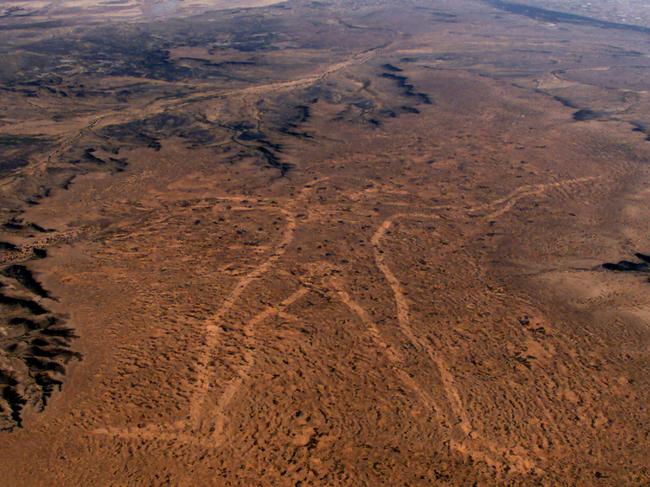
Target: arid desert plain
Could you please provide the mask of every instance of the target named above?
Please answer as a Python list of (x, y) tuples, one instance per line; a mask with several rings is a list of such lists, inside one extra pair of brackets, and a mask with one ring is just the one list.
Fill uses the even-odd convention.
[(0, 1), (0, 485), (12, 486), (650, 486), (650, 7), (647, 3), (598, 0), (591, 2), (472, 0), (106, 0)]

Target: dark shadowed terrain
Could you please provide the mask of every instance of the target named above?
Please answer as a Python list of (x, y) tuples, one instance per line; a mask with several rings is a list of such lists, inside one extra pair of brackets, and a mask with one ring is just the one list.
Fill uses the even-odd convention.
[(158, 1), (25, 1), (0, 2), (0, 472), (4, 485), (216, 485), (391, 485), (647, 485), (650, 481), (650, 158), (650, 15), (636, 2), (588, 8), (582, 3), (483, 1)]

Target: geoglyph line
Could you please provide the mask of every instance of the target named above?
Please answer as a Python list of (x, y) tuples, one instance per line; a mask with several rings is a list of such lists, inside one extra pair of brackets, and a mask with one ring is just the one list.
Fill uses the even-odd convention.
[(486, 218), (494, 219), (511, 210), (518, 201), (527, 197), (540, 195), (551, 189), (561, 188), (572, 185), (602, 179), (602, 176), (585, 177), (569, 179), (555, 182), (528, 186), (522, 186), (511, 193), (507, 196), (488, 203), (471, 208), (469, 212), (488, 210), (505, 202), (505, 204), (500, 208), (487, 215)]
[[(255, 360), (255, 355), (250, 349), (246, 349), (244, 363), (237, 372), (237, 377), (230, 381), (221, 395), (214, 410), (209, 411), (210, 417), (215, 416), (211, 436), (213, 440), (213, 447), (218, 446), (223, 440), (223, 433), (226, 418), (225, 414), (225, 410), (237, 392), (245, 381), (249, 376), (250, 371), (254, 364)], [(255, 326), (275, 315), (279, 315), (283, 309), (298, 301), (308, 293), (308, 289), (301, 287), (295, 292), (277, 306), (272, 306), (260, 313), (247, 323), (245, 327), (245, 334), (250, 337), (255, 334)]]
[[(437, 367), (443, 386), (445, 396), (452, 414), (455, 418), (448, 417), (447, 421), (451, 427), (457, 426), (461, 433), (460, 441), (451, 440), (450, 447), (463, 455), (469, 455), (491, 466), (500, 466), (503, 462), (495, 457), (505, 458), (506, 451), (476, 437), (476, 432), (473, 427), (447, 362), (431, 345), (416, 335), (410, 323), (409, 304), (401, 284), (388, 265), (380, 248), (381, 240), (397, 218), (439, 218), (434, 214), (428, 215), (419, 213), (409, 214), (400, 213), (387, 218), (376, 230), (371, 239), (376, 265), (383, 274), (391, 289), (395, 300), (397, 319), (399, 328), (416, 350), (423, 350)], [(525, 465), (527, 469), (535, 465), (527, 458), (522, 458), (518, 464), (511, 464), (513, 470), (521, 469), (520, 465)]]
[[(245, 350), (243, 363), (218, 400), (211, 424), (205, 419), (211, 418), (211, 412), (204, 404), (209, 393), (212, 368), (209, 363), (211, 356), (218, 347), (221, 335), (220, 323), (234, 307), (249, 285), (271, 269), (274, 264), (283, 256), (294, 237), (297, 223), (294, 211), (277, 207), (285, 216), (287, 223), (275, 251), (263, 262), (241, 278), (214, 314), (205, 323), (205, 342), (199, 363), (195, 390), (190, 401), (189, 418), (172, 423), (122, 428), (97, 428), (93, 433), (133, 440), (170, 441), (213, 448), (221, 443), (226, 420), (225, 409), (248, 377), (255, 358), (251, 350)], [(401, 218), (419, 218), (436, 219), (441, 217), (435, 213), (425, 213), (419, 212), (394, 214), (383, 221), (371, 237), (375, 264), (384, 276), (393, 293), (399, 329), (416, 350), (424, 351), (437, 367), (451, 416), (446, 419), (453, 426), (458, 426), (462, 439), (455, 442), (452, 438), (451, 447), (457, 451), (469, 455), (490, 465), (500, 465), (502, 461), (494, 459), (495, 455), (504, 458), (507, 452), (476, 437), (451, 371), (445, 360), (428, 342), (417, 335), (411, 325), (409, 303), (400, 281), (391, 270), (381, 249), (381, 242), (395, 221)], [(352, 298), (339, 281), (333, 280), (332, 284), (342, 302), (365, 324), (371, 337), (397, 371), (400, 380), (415, 393), (421, 402), (432, 411), (445, 416), (436, 402), (403, 368), (404, 361), (400, 353), (385, 341), (379, 328), (365, 310)], [(593, 180), (600, 177), (587, 177), (519, 188), (506, 197), (466, 210), (472, 213), (504, 205), (489, 214), (487, 218), (495, 218), (507, 212), (521, 199), (543, 193), (547, 190)], [(245, 329), (254, 335), (254, 326), (275, 315), (291, 319), (297, 318), (283, 310), (309, 292), (308, 288), (302, 287), (277, 306), (268, 307), (245, 324)], [(328, 177), (306, 185), (292, 207), (317, 185)], [(424, 208), (427, 212), (454, 209), (448, 205)], [(201, 424), (209, 424), (211, 434), (206, 438), (202, 433)], [(528, 466), (534, 464), (524, 456), (519, 463)]]
[[(199, 369), (197, 373), (196, 386), (191, 398), (188, 419), (161, 425), (147, 425), (143, 427), (134, 427), (118, 428), (110, 427), (94, 429), (94, 434), (114, 436), (129, 439), (146, 439), (175, 438), (179, 441), (187, 443), (189, 439), (198, 434), (204, 413), (204, 404), (210, 388), (211, 368), (209, 363), (210, 357), (219, 344), (221, 333), (220, 322), (233, 307), (249, 285), (268, 271), (284, 254), (293, 239), (296, 227), (296, 218), (294, 212), (283, 208), (277, 208), (284, 213), (287, 222), (282, 237), (275, 250), (268, 259), (241, 278), (219, 308), (209, 319), (204, 322), (205, 330), (204, 346), (199, 361)], [(327, 177), (312, 182), (304, 186), (292, 208), (312, 191), (315, 185), (327, 180)], [(302, 288), (289, 298), (288, 304), (281, 304), (277, 312), (306, 293), (307, 289)], [(228, 395), (235, 395), (227, 388), (225, 399), (222, 395), (223, 409), (229, 401)], [(221, 419), (213, 425), (211, 438), (218, 433)], [(189, 436), (185, 438), (188, 434), (181, 430), (190, 430)]]
[(392, 347), (384, 340), (380, 330), (377, 325), (368, 314), (346, 291), (341, 283), (333, 279), (332, 284), (342, 302), (352, 311), (367, 328), (370, 335), (376, 345), (384, 354), (391, 365), (395, 366), (395, 370), (401, 381), (414, 392), (422, 404), (435, 414), (439, 414), (439, 407), (428, 392), (423, 389), (404, 369), (404, 361), (400, 353)]
[(209, 391), (211, 372), (211, 368), (209, 364), (210, 358), (219, 343), (221, 334), (220, 323), (224, 317), (234, 306), (247, 287), (254, 281), (269, 270), (274, 263), (283, 255), (293, 238), (296, 225), (295, 217), (291, 212), (284, 210), (287, 223), (281, 239), (275, 251), (268, 259), (240, 279), (238, 283), (225, 300), (216, 313), (205, 322), (205, 344), (199, 361), (200, 367), (196, 380), (196, 389), (192, 396), (190, 403), (189, 420), (194, 427), (198, 426), (206, 397)]

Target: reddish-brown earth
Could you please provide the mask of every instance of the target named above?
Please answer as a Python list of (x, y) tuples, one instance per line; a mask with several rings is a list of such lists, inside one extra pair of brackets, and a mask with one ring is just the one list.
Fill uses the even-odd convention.
[(0, 192), (2, 225), (0, 256), (0, 473), (3, 485), (303, 485), (648, 485), (650, 478), (650, 285), (642, 254), (650, 253), (649, 162), (650, 158), (649, 34), (635, 29), (533, 18), (491, 4), (464, 0), (456, 2), (293, 2), (212, 12), (203, 2), (151, 18), (122, 11), (37, 10), (17, 20), (15, 13), (1, 18)]

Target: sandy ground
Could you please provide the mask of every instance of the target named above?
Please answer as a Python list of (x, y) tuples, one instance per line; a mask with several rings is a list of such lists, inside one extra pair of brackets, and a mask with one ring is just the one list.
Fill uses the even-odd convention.
[[(8, 485), (646, 485), (650, 480), (649, 444), (650, 298), (647, 272), (635, 252), (650, 253), (647, 199), (648, 52), (643, 33), (604, 30), (588, 25), (563, 28), (473, 2), (414, 4), (397, 7), (382, 3), (302, 4), (228, 12), (215, 20), (191, 20), (189, 32), (178, 19), (140, 25), (165, 41), (171, 55), (141, 72), (142, 60), (116, 68), (83, 54), (98, 31), (88, 27), (51, 72), (64, 73), (57, 82), (7, 66), (0, 124), (0, 149), (8, 165), (0, 183), (5, 225), (2, 239), (2, 419), (0, 472)], [(637, 261), (634, 272), (606, 271), (603, 262)], [(36, 49), (17, 39), (16, 67)], [(75, 32), (53, 27), (62, 39), (77, 39)], [(119, 24), (120, 39), (131, 39), (130, 27)], [(246, 34), (249, 22), (264, 41)]]

